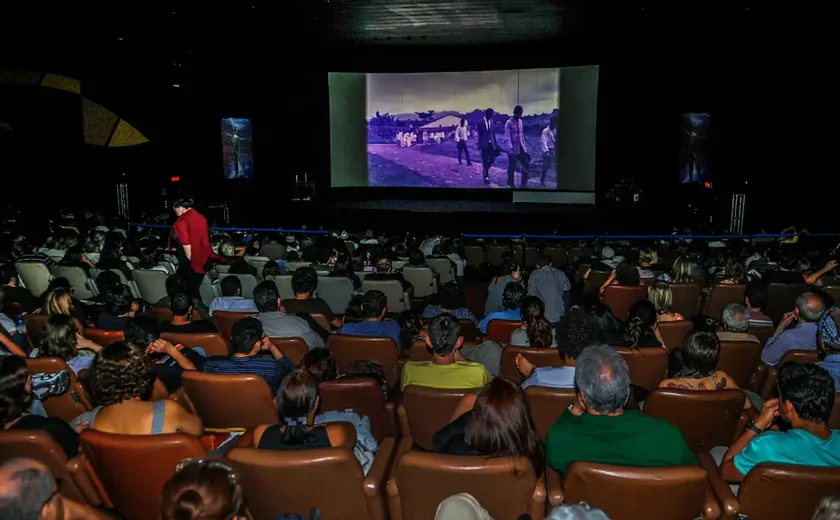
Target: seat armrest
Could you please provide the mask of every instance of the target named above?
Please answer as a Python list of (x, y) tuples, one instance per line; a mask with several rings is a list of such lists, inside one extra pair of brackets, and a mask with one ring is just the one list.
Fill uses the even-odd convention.
[(532, 498), (531, 509), (530, 513), (533, 520), (541, 520), (545, 517), (546, 501), (546, 473), (545, 470), (536, 482)]
[(66, 464), (66, 468), (81, 496), (85, 502), (93, 506), (100, 506), (102, 502), (90, 478), (85, 469), (85, 464), (84, 455), (80, 453), (78, 455), (68, 460)]
[(564, 502), (564, 493), (562, 487), (562, 477), (560, 473), (548, 466), (546, 466), (546, 481), (549, 505), (552, 507), (559, 505)]
[(720, 506), (717, 500), (712, 486), (708, 478), (706, 481), (706, 493), (703, 505), (703, 511), (702, 516), (704, 520), (717, 520), (721, 518), (721, 511)]
[[(393, 461), (390, 472), (392, 476), (393, 475), (402, 456), (406, 453), (412, 450), (414, 443), (414, 439), (410, 436), (403, 436), (397, 443), (396, 451), (393, 457)], [(389, 481), (391, 478), (389, 476)]]
[(776, 369), (772, 367), (768, 367), (766, 376), (763, 382), (760, 394), (763, 399), (768, 400), (777, 396), (778, 373)]
[(390, 469), (393, 458), (396, 452), (396, 441), (392, 436), (383, 440), (363, 483), (365, 495), (369, 498), (373, 498), (381, 495), (382, 488), (385, 484), (390, 475)]
[(414, 302), (414, 288), (410, 286), (408, 290), (404, 291), (403, 295), (405, 306), (407, 310), (412, 310)]
[[(737, 517), (740, 510), (740, 503), (727, 482), (724, 481), (719, 475), (719, 469), (714, 460), (708, 452), (699, 452), (698, 457), (700, 464), (707, 472), (707, 480), (724, 514), (728, 517)], [(722, 512), (718, 509), (718, 516)], [(708, 512), (708, 507), (703, 508)]]
[(751, 378), (750, 384), (750, 389), (757, 394), (761, 394), (761, 391), (768, 372), (769, 366), (763, 363), (759, 363), (756, 369)]

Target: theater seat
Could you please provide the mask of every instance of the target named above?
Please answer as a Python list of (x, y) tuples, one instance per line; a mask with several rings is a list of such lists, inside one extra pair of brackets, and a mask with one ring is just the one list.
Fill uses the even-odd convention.
[(147, 520), (159, 517), (161, 493), (164, 485), (172, 476), (177, 465), (185, 459), (194, 458), (201, 459), (206, 457), (205, 451), (196, 437), (180, 433), (153, 435), (121, 435), (87, 429), (80, 435), (80, 446), (89, 464), (88, 471), (91, 478), (107, 495), (103, 502), (112, 504), (114, 509), (126, 520)]
[(761, 362), (760, 358), (762, 347), (760, 343), (745, 341), (720, 341), (720, 352), (717, 366), (717, 370), (723, 371), (734, 379), (739, 387), (749, 389), (753, 388), (753, 383), (756, 372)]
[(614, 347), (627, 363), (630, 373), (632, 383), (637, 386), (649, 391), (656, 389), (661, 381), (666, 378), (668, 363), (668, 352), (665, 348), (657, 347), (636, 348), (622, 347)]
[(245, 312), (238, 312), (217, 310), (212, 313), (212, 320), (214, 325), (225, 340), (230, 341), (231, 339), (232, 328), (235, 322), (247, 317), (253, 317), (257, 316), (257, 313)]
[[(791, 361), (802, 364), (807, 364), (816, 363), (818, 359), (816, 350), (789, 350), (782, 358), (777, 366), (780, 366), (787, 362)], [(777, 387), (778, 381), (778, 372), (776, 368), (766, 366), (766, 374), (760, 395), (766, 399), (778, 397), (778, 391)]]
[(303, 339), (298, 337), (273, 337), (275, 338), (270, 338), (271, 342), (286, 356), (297, 365), (300, 365), (303, 358), (309, 350), (307, 345)]
[(354, 362), (361, 360), (376, 361), (382, 366), (384, 375), (389, 387), (394, 388), (398, 386), (401, 373), (401, 367), (397, 347), (393, 339), (389, 337), (377, 336), (357, 336), (345, 334), (333, 334), (328, 338), (327, 347), (332, 353), (340, 373)]
[(544, 475), (538, 478), (530, 461), (524, 458), (446, 455), (418, 452), (407, 452), (400, 458), (387, 485), (389, 505), (392, 520), (427, 520), (434, 518), (438, 505), (446, 498), (457, 493), (470, 493), (486, 509), (492, 518), (513, 520), (524, 514), (530, 514), (533, 520), (542, 520), (545, 515), (546, 492)]
[(83, 386), (78, 380), (77, 376), (62, 359), (53, 357), (26, 359), (27, 369), (30, 375), (42, 373), (54, 373), (64, 370), (68, 372), (70, 378), (67, 392), (60, 395), (52, 395), (42, 401), (49, 417), (59, 418), (69, 423), (79, 415), (92, 409), (90, 401)]
[(104, 347), (119, 342), (124, 341), (124, 332), (120, 330), (108, 330), (93, 328), (86, 328), (83, 333), (85, 337), (97, 344)]
[(370, 420), (372, 434), (379, 442), (388, 437), (396, 437), (399, 431), (396, 422), (396, 413), (394, 403), (385, 399), (380, 382), (372, 377), (354, 377), (323, 382), (319, 384), (319, 391), (320, 401), (319, 412), (352, 410), (361, 417), (366, 415)]
[(703, 313), (719, 321), (722, 321), (722, 313), (726, 306), (732, 303), (743, 303), (745, 286), (740, 284), (717, 284), (712, 286), (709, 293), (706, 297)]
[(186, 347), (200, 347), (204, 349), (208, 356), (227, 356), (229, 353), (229, 346), (227, 341), (218, 333), (177, 333), (165, 332), (160, 335), (161, 338), (168, 341), (174, 345), (180, 344)]
[(545, 439), (549, 429), (568, 408), (575, 403), (577, 399), (575, 388), (555, 388), (536, 386), (530, 386), (524, 390), (531, 409), (531, 413), (537, 430), (541, 439)]
[(670, 351), (682, 347), (685, 339), (689, 332), (693, 331), (693, 322), (687, 319), (678, 321), (659, 322), (658, 327), (665, 345)]
[(516, 367), (516, 358), (519, 353), (526, 359), (538, 367), (559, 367), (564, 365), (564, 360), (561, 353), (555, 348), (542, 348), (526, 347), (507, 345), (502, 352), (500, 372), (502, 376), (518, 383), (524, 379)]
[(211, 374), (195, 371), (184, 371), (182, 375), (182, 386), (189, 400), (207, 428), (240, 428), (251, 429), (261, 425), (279, 423), (278, 409), (274, 404), (271, 389), (261, 376), (250, 374)]
[(403, 402), (398, 409), (398, 414), (402, 435), (413, 439), (414, 443), (423, 450), (430, 451), (432, 447), (432, 438), (434, 434), (450, 422), (457, 406), (465, 394), (477, 392), (481, 389), (441, 389), (410, 385), (403, 390)]
[(387, 302), (387, 309), (389, 313), (398, 313), (412, 309), (414, 290), (413, 286), (404, 291), (402, 284), (399, 280), (394, 279), (384, 280), (362, 280), (362, 291), (366, 293), (371, 290), (376, 290), (380, 291), (386, 296)]
[(495, 341), (504, 344), (509, 343), (511, 334), (522, 326), (522, 322), (519, 320), (511, 320), (491, 319), (487, 325), (487, 330), (482, 339), (485, 341)]
[(622, 321), (626, 320), (630, 309), (633, 304), (638, 301), (647, 299), (647, 286), (632, 286), (608, 285), (604, 292), (603, 303), (609, 307), (615, 317)]

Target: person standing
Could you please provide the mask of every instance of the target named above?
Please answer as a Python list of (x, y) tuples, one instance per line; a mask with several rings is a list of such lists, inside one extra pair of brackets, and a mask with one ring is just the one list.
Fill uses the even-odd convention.
[(481, 155), (485, 185), (490, 183), (489, 170), (493, 163), (495, 158), (495, 149), (498, 147), (492, 120), (494, 113), (493, 108), (488, 108), (485, 112), (485, 116), (478, 126), (478, 140), (477, 145)]
[(541, 184), (545, 184), (545, 179), (552, 162), (552, 160), (556, 155), (556, 137), (557, 117), (552, 115), (549, 122), (549, 126), (542, 131), (541, 138), (541, 148), (543, 156), (543, 161), (541, 177)]
[(173, 226), (173, 230), (170, 237), (170, 245), (175, 242), (176, 252), (179, 262), (179, 269), (187, 279), (189, 292), (191, 297), (200, 299), (199, 289), (203, 281), (205, 270), (204, 266), (210, 258), (223, 259), (214, 253), (210, 245), (208, 224), (206, 218), (194, 209), (194, 201), (189, 197), (177, 199), (173, 204), (173, 210), (178, 217)]
[(530, 158), (526, 151), (526, 145), (524, 137), (523, 124), (522, 118), (523, 110), (521, 106), (517, 105), (514, 109), (514, 115), (505, 123), (505, 134), (509, 142), (508, 156), (507, 183), (510, 188), (514, 188), (514, 175), (517, 161), (521, 166), (521, 188), (527, 188), (528, 173), (528, 169)]
[(458, 157), (459, 166), (462, 162), (462, 152), (465, 156), (468, 167), (471, 166), (469, 151), (467, 146), (468, 138), (468, 129), (465, 118), (460, 118), (460, 124), (455, 131), (455, 137), (457, 145)]

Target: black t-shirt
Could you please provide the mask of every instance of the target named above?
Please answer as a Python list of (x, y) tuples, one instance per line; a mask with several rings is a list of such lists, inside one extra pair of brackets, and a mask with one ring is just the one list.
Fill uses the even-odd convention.
[(208, 333), (217, 333), (218, 331), (210, 320), (195, 320), (183, 325), (174, 325), (170, 322), (163, 323), (160, 328), (161, 332), (185, 334)]
[[(165, 386), (170, 394), (181, 388), (182, 384), (181, 378), (183, 370), (174, 359), (167, 355), (165, 355), (156, 360), (153, 366), (156, 376)], [(195, 365), (198, 371), (202, 370), (207, 358), (190, 348), (182, 348), (181, 353)]]
[(79, 435), (64, 421), (58, 418), (52, 417), (47, 418), (35, 415), (26, 415), (8, 429), (11, 430), (42, 430), (49, 434), (57, 444), (61, 447), (68, 459), (73, 457), (78, 453), (79, 447)]
[(466, 428), (472, 417), (472, 411), (468, 411), (445, 426), (434, 435), (432, 441), (432, 452), (436, 453), (467, 456), (474, 455), (483, 455), (468, 444), (465, 439), (465, 434)]
[(803, 275), (801, 273), (793, 271), (787, 271), (775, 270), (777, 271), (772, 271), (762, 274), (762, 280), (768, 283), (795, 284), (805, 284)]
[(302, 312), (310, 314), (322, 314), (331, 322), (336, 318), (329, 306), (325, 301), (319, 298), (310, 298), (308, 299), (286, 299), (282, 300), (282, 304), (285, 308), (287, 314), (295, 314)]

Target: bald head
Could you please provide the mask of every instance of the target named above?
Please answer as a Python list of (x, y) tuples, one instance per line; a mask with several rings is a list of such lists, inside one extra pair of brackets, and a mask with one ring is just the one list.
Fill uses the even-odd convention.
[(48, 468), (41, 463), (33, 460), (20, 458), (8, 460), (0, 466), (0, 518), (27, 520), (56, 519), (60, 518), (61, 507), (45, 507), (54, 495), (56, 484)]
[(798, 312), (800, 322), (810, 323), (811, 322), (817, 322), (825, 310), (825, 306), (823, 300), (815, 294), (810, 292), (805, 292), (796, 299), (796, 309)]

